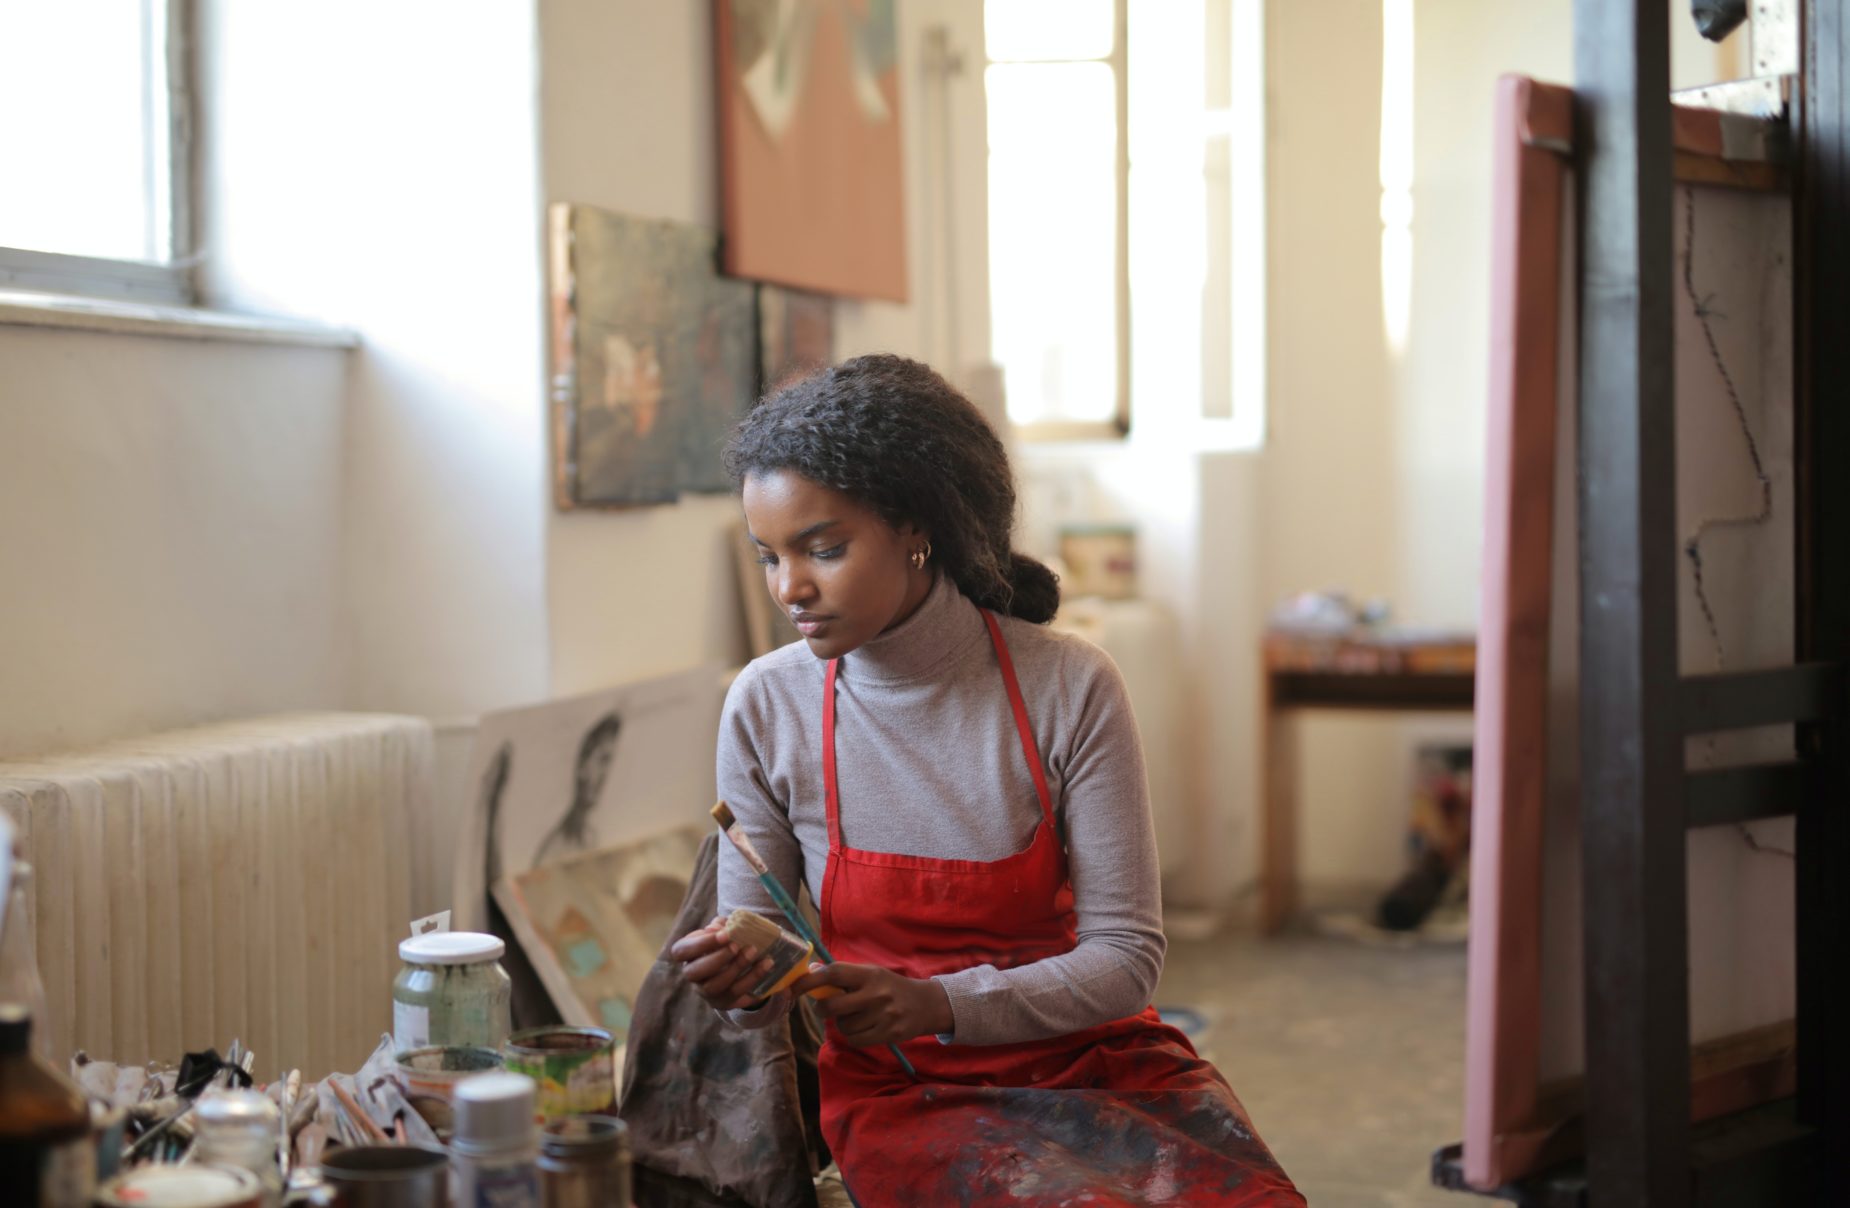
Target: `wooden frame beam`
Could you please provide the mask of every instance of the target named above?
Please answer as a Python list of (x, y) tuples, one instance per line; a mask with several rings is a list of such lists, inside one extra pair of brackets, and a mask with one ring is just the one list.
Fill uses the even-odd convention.
[[(1850, 661), (1850, 564), (1841, 553), (1850, 539), (1850, 478), (1843, 463), (1850, 454), (1850, 231), (1844, 216), (1850, 209), (1850, 13), (1840, 0), (1804, 0), (1799, 14), (1801, 83), (1797, 93), (1795, 270), (1799, 386), (1795, 418), (1797, 491), (1800, 658), (1840, 663)], [(1795, 826), (1795, 878), (1799, 1119), (1819, 1132), (1823, 1185), (1841, 1188), (1850, 1176), (1850, 1036), (1843, 1031), (1850, 1000), (1839, 965), (1850, 944), (1850, 881), (1842, 870), (1850, 855), (1850, 731), (1841, 717), (1800, 728), (1800, 753), (1811, 765)]]
[(1690, 1080), (1683, 757), (1678, 705), (1674, 404), (1672, 360), (1672, 162), (1668, 13), (1661, 0), (1575, 0), (1576, 145), (1580, 147), (1580, 473), (1581, 771), (1587, 1093), (1587, 1173), (1594, 1202), (1680, 1208), (1690, 1202)]

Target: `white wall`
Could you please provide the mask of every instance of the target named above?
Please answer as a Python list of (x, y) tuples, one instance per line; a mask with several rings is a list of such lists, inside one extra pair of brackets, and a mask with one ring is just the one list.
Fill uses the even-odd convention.
[(537, 699), (547, 692), (542, 513), (545, 467), (533, 8), (490, 0), (405, 0), (389, 5), (337, 0), (306, 21), (284, 7), (221, 3), (209, 6), (206, 145), (214, 149), (210, 292), (221, 304), (318, 316), (353, 327), (363, 338), (347, 376), (341, 451), (342, 591), (339, 610), (349, 706), (441, 715), (473, 712)]
[[(1416, 0), (1415, 13), (1412, 321), (1398, 357), (1387, 347), (1381, 313), (1377, 159), (1380, 113), (1381, 29), (1379, 0), (1327, 0), (1317, 5), (1268, 5), (1271, 82), (1270, 273), (1271, 372), (1264, 491), (1266, 599), (1330, 585), (1387, 597), (1405, 624), (1475, 627), (1480, 562), (1489, 272), (1491, 101), (1496, 78), (1511, 71), (1567, 83), (1573, 77), (1572, 0), (1516, 5), (1463, 0)], [(1412, 747), (1423, 740), (1469, 734), (1465, 720), (1433, 718), (1401, 724), (1360, 716), (1310, 715), (1303, 738), (1302, 874), (1310, 884), (1337, 887), (1382, 884), (1401, 868)], [(1686, 87), (1736, 76), (1744, 33), (1716, 48), (1695, 35), (1684, 0), (1668, 0), (1675, 86)]]
[(337, 705), (342, 693), (339, 631), (342, 352), (334, 349), (221, 343), (0, 326), (0, 613), (0, 756), (82, 744), (126, 734), (257, 712)]
[[(590, 204), (633, 215), (716, 227), (719, 191), (710, 4), (619, 0), (540, 0), (541, 187), (546, 201)], [(546, 512), (551, 690), (563, 695), (708, 661), (739, 662), (746, 655), (731, 537), (737, 504), (729, 496), (687, 497), (675, 505), (618, 512)], [(980, 0), (912, 0), (899, 8), (901, 89), (906, 146), (908, 239), (912, 281), (928, 281), (922, 248), (926, 188), (935, 180), (922, 139), (919, 33), (928, 23), (951, 22), (980, 57)], [(930, 357), (929, 325), (915, 293), (914, 305), (843, 303), (838, 307), (838, 354), (879, 350)], [(959, 171), (961, 207), (982, 213), (984, 181), (980, 77), (974, 63), (955, 93), (964, 139)], [(963, 315), (964, 347), (976, 359), (987, 354), (987, 306), (974, 304)], [(959, 269), (980, 291), (987, 275), (981, 235), (964, 239)]]

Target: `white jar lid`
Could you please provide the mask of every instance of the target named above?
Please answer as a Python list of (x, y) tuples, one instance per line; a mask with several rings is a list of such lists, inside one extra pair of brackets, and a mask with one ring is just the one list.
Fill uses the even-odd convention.
[(470, 1076), (456, 1083), (452, 1098), (455, 1144), (480, 1150), (511, 1148), (530, 1142), (536, 1134), (535, 1115), (536, 1083), (522, 1073), (494, 1072)]
[(430, 965), (464, 965), (498, 960), (506, 951), (505, 943), (493, 935), (469, 932), (435, 932), (403, 940), (397, 951), (401, 959), (411, 963)]

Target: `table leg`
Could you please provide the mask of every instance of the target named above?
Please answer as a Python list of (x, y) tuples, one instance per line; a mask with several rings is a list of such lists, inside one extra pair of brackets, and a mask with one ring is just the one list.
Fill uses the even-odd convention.
[(1268, 679), (1264, 716), (1263, 756), (1264, 766), (1264, 819), (1261, 858), (1261, 889), (1260, 928), (1263, 934), (1275, 934), (1284, 927), (1298, 907), (1297, 853), (1297, 729), (1293, 710), (1277, 706), (1275, 693)]

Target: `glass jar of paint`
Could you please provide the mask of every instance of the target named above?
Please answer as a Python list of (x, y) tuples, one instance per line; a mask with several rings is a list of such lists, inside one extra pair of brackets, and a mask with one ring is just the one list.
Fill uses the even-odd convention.
[(398, 946), (402, 966), (393, 983), (395, 1045), (400, 1052), (432, 1046), (500, 1048), (510, 1033), (511, 981), (499, 962), (506, 944), (495, 936), (469, 932), (435, 932), (405, 940)]

